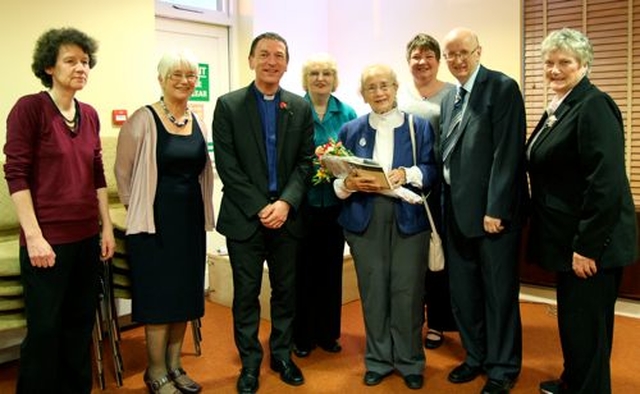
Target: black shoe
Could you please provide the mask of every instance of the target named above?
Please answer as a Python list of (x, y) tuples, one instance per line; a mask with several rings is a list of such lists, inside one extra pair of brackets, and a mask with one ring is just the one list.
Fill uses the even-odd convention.
[(422, 388), (423, 386), (424, 380), (423, 375), (415, 374), (412, 374), (404, 376), (404, 381), (406, 385), (409, 389), (417, 390)]
[(489, 379), (484, 386), (480, 394), (509, 394), (510, 390), (514, 384), (511, 380), (503, 380)]
[(273, 371), (280, 373), (280, 377), (282, 381), (288, 384), (295, 386), (302, 385), (304, 382), (304, 378), (301, 371), (295, 364), (292, 360), (280, 360), (272, 358), (270, 366)]
[(444, 334), (442, 331), (438, 331), (433, 329), (429, 329), (425, 338), (424, 344), (425, 348), (430, 349), (435, 349), (439, 348), (442, 344), (444, 340)]
[(545, 394), (561, 394), (565, 386), (564, 382), (558, 378), (557, 380), (553, 380), (541, 382), (539, 386), (540, 393)]
[(242, 368), (241, 373), (238, 379), (237, 384), (237, 390), (239, 394), (254, 394), (258, 390), (259, 384), (259, 368)]
[(326, 352), (334, 353), (339, 353), (342, 349), (341, 345), (336, 341), (332, 341), (332, 342), (317, 345)]
[(377, 385), (381, 383), (383, 379), (391, 374), (391, 372), (390, 372), (383, 374), (378, 373), (373, 371), (366, 371), (365, 375), (363, 380), (365, 385), (369, 386), (373, 386)]
[(299, 347), (295, 345), (293, 347), (293, 352), (296, 356), (300, 358), (304, 358), (309, 356), (311, 352), (311, 349), (309, 348)]
[(448, 376), (448, 380), (453, 383), (464, 383), (469, 382), (475, 379), (482, 371), (480, 367), (472, 367), (465, 363), (462, 363), (451, 371)]

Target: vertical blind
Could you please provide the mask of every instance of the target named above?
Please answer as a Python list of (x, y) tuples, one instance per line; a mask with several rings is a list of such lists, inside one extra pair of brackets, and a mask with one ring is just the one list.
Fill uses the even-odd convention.
[(593, 83), (612, 97), (620, 108), (624, 120), (626, 152), (626, 166), (636, 207), (640, 210), (640, 0), (523, 0), (523, 38), (524, 44), (523, 81), (522, 85), (527, 115), (528, 134), (532, 132), (550, 98), (550, 92), (545, 85), (543, 75), (543, 66), (540, 54), (540, 44), (549, 32), (566, 27), (576, 29), (587, 35), (594, 47), (594, 60), (589, 78)]

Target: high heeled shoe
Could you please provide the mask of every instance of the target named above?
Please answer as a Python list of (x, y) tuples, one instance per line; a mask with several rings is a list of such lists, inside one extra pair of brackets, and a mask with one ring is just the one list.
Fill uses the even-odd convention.
[(172, 380), (174, 385), (181, 393), (186, 394), (193, 394), (201, 392), (202, 388), (201, 385), (191, 379), (181, 367), (168, 371), (168, 375)]
[(146, 385), (150, 393), (154, 394), (158, 394), (162, 392), (163, 388), (168, 385), (170, 385), (169, 389), (173, 388), (172, 394), (182, 394), (175, 386), (169, 376), (170, 375), (165, 375), (160, 378), (153, 380), (149, 377), (148, 370), (146, 370), (143, 378)]

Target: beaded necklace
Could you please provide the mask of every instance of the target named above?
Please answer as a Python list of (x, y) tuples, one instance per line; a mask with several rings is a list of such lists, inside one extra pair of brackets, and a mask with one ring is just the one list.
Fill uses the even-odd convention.
[(80, 116), (80, 111), (78, 103), (75, 99), (73, 99), (74, 103), (75, 111), (74, 115), (72, 119), (67, 118), (57, 104), (53, 97), (51, 92), (47, 92), (49, 97), (56, 108), (60, 116), (62, 117), (66, 127), (73, 133), (77, 132)]
[(185, 108), (185, 112), (181, 121), (178, 121), (175, 117), (168, 109), (164, 101), (164, 97), (161, 97), (160, 102), (160, 104), (165, 114), (171, 123), (172, 123), (179, 128), (181, 128), (187, 125), (189, 121), (190, 113), (188, 106)]

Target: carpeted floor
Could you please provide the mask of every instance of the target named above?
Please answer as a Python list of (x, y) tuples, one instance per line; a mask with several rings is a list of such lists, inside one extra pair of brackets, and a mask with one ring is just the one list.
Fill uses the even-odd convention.
[[(294, 358), (303, 371), (306, 381), (303, 386), (291, 387), (281, 382), (278, 375), (270, 370), (266, 356), (261, 370), (259, 394), (273, 393), (319, 394), (326, 393), (387, 393), (410, 392), (399, 375), (391, 375), (378, 386), (368, 387), (362, 383), (364, 342), (362, 315), (360, 303), (356, 301), (344, 305), (341, 343), (344, 351), (337, 354), (330, 354), (318, 349), (305, 359)], [(195, 357), (192, 339), (189, 333), (184, 349), (183, 365), (190, 375), (204, 386), (204, 393), (236, 393), (235, 386), (240, 364), (233, 341), (231, 312), (229, 308), (207, 301), (205, 317), (202, 321), (202, 356)], [(539, 381), (556, 378), (561, 369), (561, 357), (553, 307), (543, 304), (521, 303), (524, 332), (524, 364), (520, 378), (512, 393), (537, 393)], [(631, 394), (640, 393), (640, 319), (617, 317), (612, 361), (613, 393), (618, 394)], [(484, 383), (483, 376), (470, 383), (458, 385), (450, 384), (446, 379), (448, 372), (463, 359), (464, 352), (456, 333), (449, 333), (441, 349), (426, 351), (427, 363), (425, 386), (421, 391), (438, 394), (455, 393), (479, 393)], [(145, 367), (144, 333), (140, 326), (122, 333), (121, 350), (125, 367), (123, 387), (116, 387), (111, 361), (107, 353), (105, 364), (107, 386), (105, 390), (94, 388), (93, 393), (116, 394), (146, 393), (142, 378)], [(17, 361), (0, 365), (0, 393), (7, 394), (14, 392)], [(267, 355), (268, 321), (262, 321), (260, 336)]]

